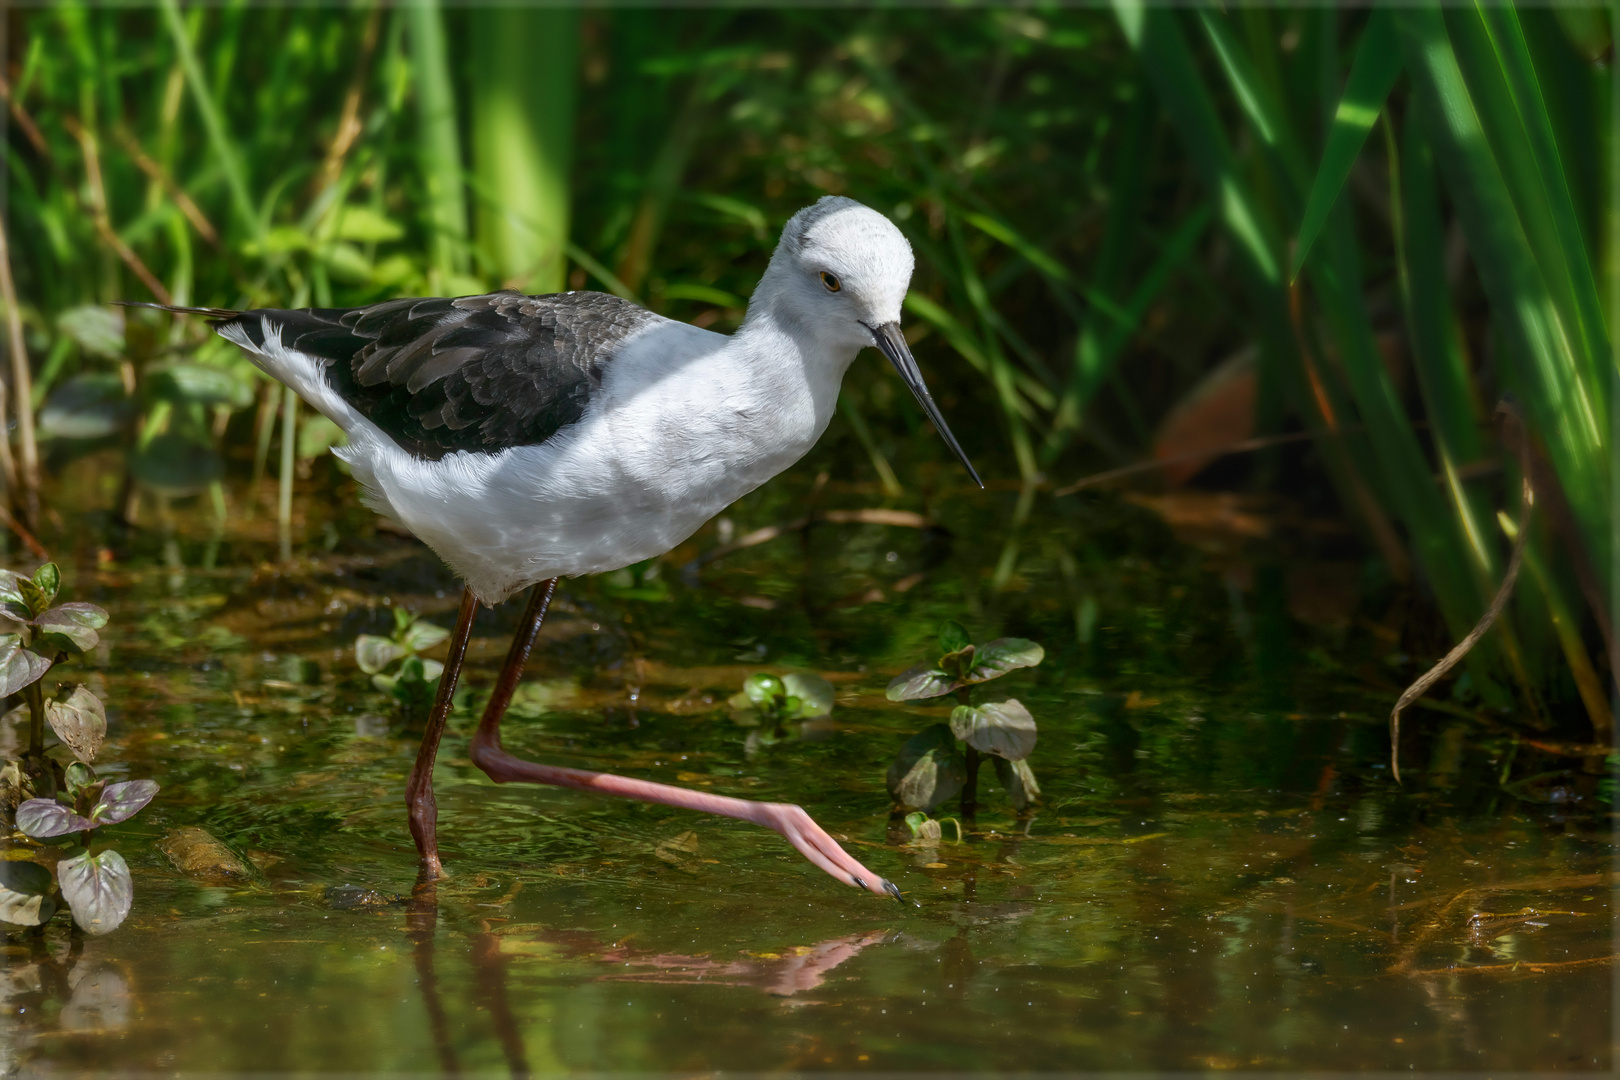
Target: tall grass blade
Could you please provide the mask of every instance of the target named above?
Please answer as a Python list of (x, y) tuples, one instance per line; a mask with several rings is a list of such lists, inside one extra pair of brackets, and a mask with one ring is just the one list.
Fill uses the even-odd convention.
[(1297, 279), (1318, 233), (1325, 222), (1401, 69), (1401, 56), (1395, 35), (1394, 16), (1385, 9), (1373, 10), (1359, 45), (1344, 93), (1337, 108), (1320, 165), (1313, 181), (1294, 249), (1289, 280)]
[(427, 218), (431, 229), (432, 275), (430, 286), (436, 291), (446, 288), (445, 282), (466, 273), (468, 227), (462, 150), (454, 94), (450, 76), (444, 17), (438, 0), (407, 0), (396, 16), (406, 18), (419, 120), (417, 159), (428, 207)]
[(179, 61), (217, 163), (225, 179), (233, 207), (243, 226), (257, 243), (261, 252), (268, 248), (265, 224), (255, 208), (236, 147), (228, 134), (215, 97), (202, 72), (189, 32), (181, 18), (177, 0), (159, 0), (159, 4)]
[(1552, 298), (1535, 248), (1527, 235), (1527, 223), (1504, 175), (1504, 168), (1484, 130), (1470, 85), (1465, 79), (1441, 13), (1431, 8), (1408, 8), (1397, 13), (1409, 71), (1415, 76), (1422, 116), (1474, 256), (1474, 262), (1512, 362), (1504, 372), (1526, 408), (1532, 429), (1545, 443), (1559, 479), (1576, 514), (1592, 563), (1608, 573), (1613, 542), (1609, 517), (1611, 479), (1608, 460), (1609, 388), (1602, 379), (1588, 379), (1588, 363), (1576, 354), (1574, 341)]
[(569, 232), (570, 189), (579, 47), (579, 14), (571, 8), (495, 7), (468, 11), (473, 58), (471, 108), (476, 176), (488, 198), (479, 201), (479, 243), (494, 275), (504, 284), (528, 292), (557, 292), (563, 288)]

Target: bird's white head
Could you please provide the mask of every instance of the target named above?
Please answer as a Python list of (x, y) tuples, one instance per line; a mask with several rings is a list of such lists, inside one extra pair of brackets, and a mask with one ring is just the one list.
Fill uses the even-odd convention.
[(794, 215), (786, 225), (763, 284), (776, 317), (823, 340), (856, 349), (875, 344), (871, 327), (898, 322), (915, 263), (909, 242), (896, 226), (881, 214), (847, 197), (827, 196)]
[(762, 317), (831, 351), (838, 366), (835, 380), (862, 347), (875, 346), (889, 359), (949, 447), (956, 453), (976, 482), (980, 480), (931, 397), (902, 332), (900, 322), (902, 308), (915, 264), (909, 241), (889, 219), (854, 200), (838, 196), (826, 196), (794, 215), (788, 222), (749, 308), (749, 321)]

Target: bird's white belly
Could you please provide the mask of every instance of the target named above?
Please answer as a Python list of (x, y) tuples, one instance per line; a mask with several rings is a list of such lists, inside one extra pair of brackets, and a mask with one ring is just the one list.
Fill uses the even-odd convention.
[[(803, 385), (760, 386), (704, 376), (688, 369), (685, 376), (647, 384), (636, 395), (606, 395), (577, 423), (541, 445), (514, 448), (495, 455), (460, 452), (431, 463), (410, 457), (390, 443), (368, 455), (371, 477), (361, 476), (378, 496), (376, 508), (399, 519), (450, 564), (485, 602), (494, 603), (537, 581), (613, 570), (663, 554), (685, 540), (722, 509), (798, 460), (815, 443), (831, 415)], [(345, 456), (355, 461), (361, 448), (355, 445)]]

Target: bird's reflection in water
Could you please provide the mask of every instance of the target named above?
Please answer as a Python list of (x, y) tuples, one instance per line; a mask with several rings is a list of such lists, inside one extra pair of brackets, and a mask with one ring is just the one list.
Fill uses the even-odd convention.
[[(869, 947), (889, 939), (889, 930), (848, 935), (788, 950), (777, 956), (723, 961), (704, 956), (639, 951), (621, 946), (607, 946), (587, 933), (536, 929), (532, 939), (559, 947), (568, 955), (615, 968), (596, 977), (601, 981), (753, 987), (772, 996), (788, 998), (819, 988), (831, 971)], [(516, 956), (502, 948), (503, 937), (491, 931), (489, 921), (479, 920), (466, 955), (473, 965), (474, 999), (479, 1011), (489, 1017), (513, 1076), (528, 1075), (529, 1068), (522, 1030), (508, 997), (508, 974)], [(437, 973), (438, 880), (425, 874), (418, 879), (407, 908), (406, 935), (412, 943), (415, 968), (433, 1042), (443, 1071), (451, 1074), (460, 1070)]]
[(457, 1057), (449, 1039), (446, 1016), (438, 985), (435, 961), (435, 944), (438, 908), (438, 879), (424, 868), (419, 876), (407, 908), (406, 925), (407, 936), (413, 944), (413, 959), (433, 1042), (443, 1070), (447, 1073), (459, 1072)]
[(627, 949), (616, 949), (600, 954), (601, 961), (632, 969), (600, 975), (598, 981), (622, 981), (656, 983), (697, 983), (754, 987), (773, 996), (789, 997), (820, 987), (828, 973), (866, 948), (886, 940), (888, 931), (875, 931), (835, 938), (814, 945), (790, 950), (790, 954), (768, 959), (714, 960), (708, 957), (673, 954), (638, 953)]

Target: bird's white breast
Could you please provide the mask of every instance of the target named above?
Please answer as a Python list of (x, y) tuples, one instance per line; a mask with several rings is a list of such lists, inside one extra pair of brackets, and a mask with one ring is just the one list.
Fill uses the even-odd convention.
[(486, 602), (493, 603), (538, 580), (613, 570), (669, 551), (726, 506), (794, 463), (811, 447), (828, 424), (848, 357), (806, 357), (794, 338), (768, 330), (729, 337), (666, 321), (630, 341), (606, 367), (603, 382), (580, 421), (538, 446), (517, 447), (494, 455), (458, 452), (435, 462), (412, 458), (376, 430), (351, 432), (352, 444), (343, 454), (372, 493), (374, 506), (399, 520), (438, 552)]

